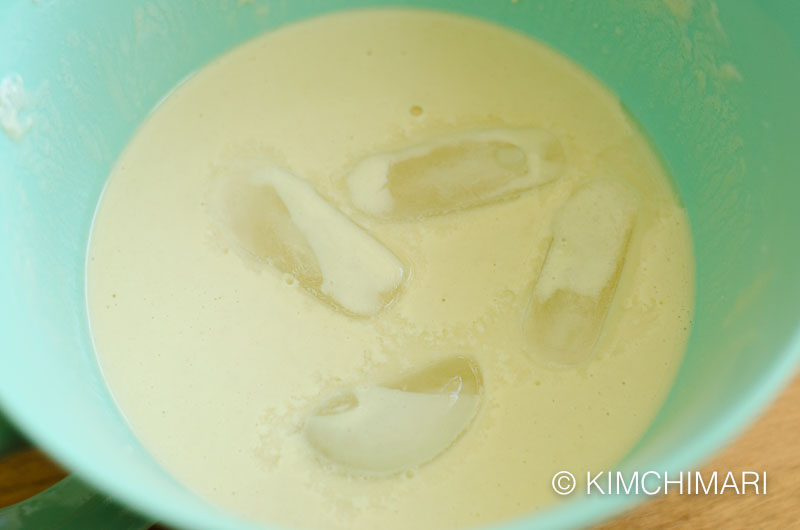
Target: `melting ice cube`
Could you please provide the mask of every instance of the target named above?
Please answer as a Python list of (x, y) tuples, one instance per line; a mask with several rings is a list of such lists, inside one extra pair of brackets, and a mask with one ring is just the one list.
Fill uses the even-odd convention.
[(531, 188), (556, 179), (564, 172), (565, 156), (562, 145), (554, 135), (541, 129), (523, 129), (499, 128), (456, 133), (440, 136), (402, 150), (372, 155), (358, 163), (347, 176), (346, 182), (352, 204), (363, 212), (384, 220), (403, 220), (441, 214), (511, 198)]
[(523, 324), (532, 357), (549, 364), (572, 366), (589, 359), (600, 335), (610, 308), (625, 261), (626, 252), (638, 209), (638, 197), (634, 191), (622, 183), (609, 180), (596, 180), (577, 190), (558, 211), (553, 221), (553, 239), (528, 305)]
[(322, 300), (328, 301), (348, 313), (361, 316), (372, 315), (389, 303), (397, 293), (404, 278), (404, 267), (395, 255), (318, 194), (308, 182), (280, 167), (262, 165), (255, 168), (232, 170), (223, 184), (220, 202), (222, 222), (239, 246), (256, 258), (269, 262), (277, 269), (294, 277), (302, 287)]
[(384, 475), (410, 469), (430, 461), (447, 449), (467, 428), (476, 414), (480, 402), (481, 380), (477, 365), (464, 357), (455, 357), (431, 366), (388, 386), (369, 386), (359, 387), (328, 400), (309, 417), (305, 426), (305, 435), (310, 445), (321, 455), (347, 470), (367, 475)]

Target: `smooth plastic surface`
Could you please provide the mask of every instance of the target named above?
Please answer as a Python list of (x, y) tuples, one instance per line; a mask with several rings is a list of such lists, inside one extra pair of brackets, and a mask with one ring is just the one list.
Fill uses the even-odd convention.
[[(135, 508), (181, 528), (247, 528), (246, 524), (208, 506), (167, 476), (138, 444), (111, 400), (95, 362), (84, 303), (84, 260), (93, 211), (111, 166), (135, 128), (170, 89), (209, 60), (257, 34), (295, 20), (336, 9), (399, 4), (451, 10), (495, 21), (544, 40), (593, 72), (611, 88), (650, 135), (669, 167), (691, 218), (695, 246), (697, 292), (695, 320), (687, 356), (665, 407), (622, 467), (643, 470), (688, 470), (743, 428), (791, 376), (800, 352), (800, 207), (800, 161), (796, 146), (800, 109), (800, 5), (792, 0), (712, 2), (708, 0), (616, 0), (602, 3), (559, 0), (320, 1), (214, 0), (200, 1), (6, 0), (0, 4), (0, 80), (18, 73), (29, 97), (17, 116), (32, 127), (16, 141), (0, 130), (0, 404), (25, 434), (92, 485)], [(509, 528), (572, 527), (605, 518), (638, 500), (632, 496), (575, 498), (550, 510), (510, 524)]]

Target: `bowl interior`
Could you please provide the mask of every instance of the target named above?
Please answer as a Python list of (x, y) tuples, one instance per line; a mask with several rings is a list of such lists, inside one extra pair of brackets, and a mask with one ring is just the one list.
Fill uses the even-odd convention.
[[(697, 304), (688, 353), (665, 405), (647, 433), (621, 466), (642, 470), (688, 470), (744, 426), (790, 375), (800, 351), (800, 247), (796, 231), (800, 226), (800, 209), (794, 204), (800, 193), (800, 157), (795, 156), (796, 124), (800, 122), (800, 6), (789, 2), (725, 2), (718, 7), (710, 0), (618, 0), (611, 2), (437, 0), (400, 2), (363, 0), (320, 1), (214, 0), (181, 3), (164, 0), (132, 0), (123, 3), (86, 0), (82, 2), (13, 0), (0, 5), (0, 76), (7, 91), (22, 82), (28, 99), (17, 115), (25, 133), (0, 135), (0, 396), (4, 409), (33, 440), (92, 483), (135, 507), (176, 525), (201, 528), (232, 520), (204, 504), (166, 476), (135, 440), (109, 396), (98, 370), (88, 329), (84, 298), (84, 262), (93, 212), (111, 166), (138, 124), (170, 89), (209, 60), (257, 34), (289, 22), (335, 9), (397, 5), (445, 9), (484, 18), (525, 32), (557, 48), (607, 83), (649, 134), (671, 172), (691, 219), (696, 259)], [(599, 519), (636, 500), (631, 496), (577, 499), (519, 524), (576, 525)]]

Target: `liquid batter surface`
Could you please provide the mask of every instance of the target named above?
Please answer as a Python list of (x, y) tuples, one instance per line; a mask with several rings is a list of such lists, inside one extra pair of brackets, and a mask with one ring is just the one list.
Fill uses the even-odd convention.
[(455, 528), (517, 517), (557, 501), (550, 484), (555, 471), (611, 470), (641, 436), (664, 399), (682, 357), (690, 323), (693, 288), (691, 246), (686, 217), (652, 148), (606, 89), (574, 64), (530, 38), (477, 20), (427, 11), (376, 10), (338, 14), (314, 19), (264, 35), (205, 67), (167, 98), (141, 127), (113, 170), (94, 224), (87, 273), (89, 311), (98, 357), (110, 388), (137, 436), (170, 473), (209, 500), (256, 520), (300, 528)]

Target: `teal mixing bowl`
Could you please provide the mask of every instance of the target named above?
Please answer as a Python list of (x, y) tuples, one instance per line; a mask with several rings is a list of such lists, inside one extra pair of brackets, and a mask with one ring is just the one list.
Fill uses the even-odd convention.
[[(61, 528), (139, 528), (150, 518), (186, 528), (248, 528), (247, 524), (206, 504), (170, 478), (137, 442), (111, 399), (98, 369), (88, 328), (84, 292), (84, 266), (91, 218), (110, 168), (139, 123), (170, 89), (212, 58), (261, 33), (290, 22), (332, 10), (382, 5), (404, 5), (450, 10), (494, 21), (531, 35), (557, 48), (604, 81), (648, 132), (672, 174), (691, 220), (696, 260), (696, 309), (688, 352), (667, 401), (644, 437), (619, 469), (690, 470), (743, 428), (791, 376), (800, 352), (800, 155), (797, 145), (800, 110), (800, 4), (791, 0), (737, 1), (683, 0), (615, 0), (587, 2), (562, 0), (337, 0), (212, 0), (185, 2), (162, 0), (4, 0), (0, 5), (0, 403), (5, 414), (35, 443), (86, 482), (71, 478), (25, 504), (0, 511), (0, 527)], [(612, 516), (641, 498), (634, 495), (580, 497), (507, 525), (508, 529), (581, 526)], [(103, 499), (105, 494), (144, 516), (140, 518)]]

